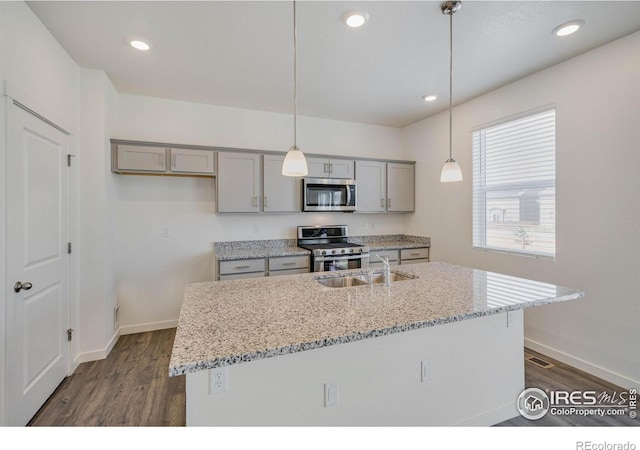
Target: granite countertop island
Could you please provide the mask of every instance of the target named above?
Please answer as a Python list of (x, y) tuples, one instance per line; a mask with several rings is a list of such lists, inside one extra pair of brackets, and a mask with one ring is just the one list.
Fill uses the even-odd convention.
[(411, 278), (387, 285), (379, 284), (334, 288), (318, 283), (315, 279), (360, 274), (364, 271), (342, 271), (190, 284), (186, 289), (169, 368), (170, 376), (186, 376), (186, 414), (188, 426), (327, 426), (492, 425), (518, 415), (515, 401), (524, 388), (524, 354), (523, 309), (580, 298), (585, 294), (574, 289), (443, 263), (421, 263), (395, 266), (391, 270)]
[(390, 287), (379, 285), (342, 288), (325, 287), (314, 280), (319, 277), (341, 276), (353, 272), (313, 273), (281, 277), (190, 284), (186, 289), (173, 349), (169, 371), (172, 376), (355, 341), (520, 309), (580, 298), (584, 293), (564, 287), (443, 263), (424, 263), (393, 267), (393, 271), (417, 278), (393, 282)]

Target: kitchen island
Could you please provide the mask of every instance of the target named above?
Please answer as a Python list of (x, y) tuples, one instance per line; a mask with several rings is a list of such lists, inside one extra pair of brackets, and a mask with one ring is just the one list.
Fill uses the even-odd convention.
[(515, 402), (524, 385), (522, 309), (580, 298), (583, 292), (539, 282), (442, 263), (425, 263), (391, 268), (410, 278), (387, 286), (380, 284), (335, 288), (318, 283), (315, 278), (351, 275), (350, 271), (191, 284), (186, 288), (169, 370), (171, 376), (187, 375), (187, 425), (397, 425), (490, 425), (517, 415)]

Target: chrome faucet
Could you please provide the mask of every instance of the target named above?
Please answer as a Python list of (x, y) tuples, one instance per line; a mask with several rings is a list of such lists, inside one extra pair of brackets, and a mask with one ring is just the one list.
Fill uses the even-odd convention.
[(376, 253), (376, 257), (382, 261), (384, 266), (384, 285), (386, 286), (390, 286), (391, 282), (390, 269), (390, 264), (388, 258), (388, 256), (381, 256), (377, 254)]

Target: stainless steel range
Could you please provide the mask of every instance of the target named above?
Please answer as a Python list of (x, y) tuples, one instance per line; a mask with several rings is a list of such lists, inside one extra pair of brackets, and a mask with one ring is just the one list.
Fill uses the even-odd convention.
[(348, 242), (348, 227), (345, 225), (336, 225), (332, 226), (299, 226), (297, 245), (300, 247), (311, 251), (311, 267), (313, 272), (317, 272), (352, 269), (368, 268), (369, 264), (369, 247), (358, 244)]

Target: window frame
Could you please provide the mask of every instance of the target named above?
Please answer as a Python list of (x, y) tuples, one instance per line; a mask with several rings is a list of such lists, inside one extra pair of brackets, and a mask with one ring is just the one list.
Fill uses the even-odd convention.
[[(535, 258), (555, 260), (557, 256), (557, 126), (558, 110), (556, 104), (550, 104), (538, 108), (517, 114), (492, 122), (471, 129), (472, 153), (472, 248), (476, 250)], [(503, 183), (497, 186), (486, 187), (486, 143), (482, 142), (486, 139), (486, 131), (495, 127), (549, 112), (553, 112), (554, 152), (554, 180)], [(553, 229), (553, 253), (513, 249), (498, 247), (487, 246), (487, 193), (496, 192), (505, 192), (511, 190), (534, 189), (547, 189), (554, 188)], [(479, 140), (479, 154), (476, 156), (476, 132)], [(476, 209), (482, 207), (483, 213), (479, 214)], [(476, 229), (481, 226), (481, 233)]]

